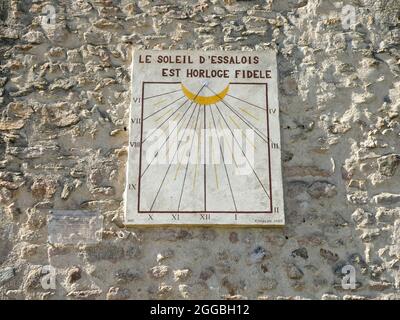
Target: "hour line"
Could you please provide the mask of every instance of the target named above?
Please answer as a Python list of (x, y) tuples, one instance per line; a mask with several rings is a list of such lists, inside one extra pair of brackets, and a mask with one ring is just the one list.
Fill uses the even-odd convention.
[(244, 100), (237, 97), (233, 96), (229, 94), (226, 95), (230, 97), (231, 97), (240, 101), (246, 103), (251, 106), (258, 108), (265, 111), (267, 109), (256, 105)]
[(188, 168), (190, 161), (191, 154), (195, 136), (196, 136), (196, 131), (199, 117), (200, 113), (200, 107), (197, 115), (195, 126), (193, 133), (193, 135), (189, 152), (189, 154), (185, 170), (185, 173), (183, 182), (180, 195), (178, 206), (178, 211), (179, 211), (181, 203), (183, 193), (186, 180), (187, 172), (188, 172)]
[(153, 158), (147, 166), (146, 168), (141, 175), (142, 178), (154, 160), (158, 155), (160, 151), (168, 140), (177, 127), (184, 117), (187, 112), (191, 107), (191, 105), (189, 105), (188, 109), (187, 109), (178, 122), (173, 129), (166, 138), (163, 143), (157, 151)]
[[(232, 144), (232, 148), (229, 141), (227, 139), (226, 141), (226, 145), (227, 145), (230, 152), (231, 152), (232, 158), (234, 162), (236, 167), (238, 167), (235, 157), (235, 155), (233, 151), (233, 146)], [(223, 127), (219, 118), (217, 121), (219, 125), (222, 128)]]
[[(181, 97), (170, 103), (164, 107), (156, 111), (143, 119), (144, 120), (146, 120), (152, 116), (163, 110), (168, 107), (172, 105), (176, 102), (185, 97), (183, 96), (181, 96)], [(188, 100), (185, 101), (185, 102), (186, 103)]]
[[(164, 183), (166, 177), (174, 160), (175, 156), (178, 151), (182, 141), (180, 140), (176, 149), (173, 157), (171, 162), (170, 163), (164, 176), (156, 194), (156, 195), (150, 208), (150, 212), (152, 210), (154, 205), (156, 201), (160, 191)], [(192, 112), (187, 124), (187, 125), (182, 136), (181, 135), (181, 139), (182, 137), (186, 131), (189, 125), (196, 108), (193, 108), (193, 112)], [(205, 85), (206, 84), (204, 84), (197, 93), (196, 96), (201, 92)], [(193, 102), (193, 100), (190, 104), (188, 109), (192, 106)], [(172, 133), (171, 131), (170, 136)]]
[[(234, 110), (233, 111), (232, 107), (227, 104), (224, 100), (225, 99), (221, 99), (221, 101), (226, 107), (230, 109), (231, 113), (232, 112), (248, 126), (255, 131), (255, 132), (264, 142), (268, 143), (269, 138), (264, 135), (260, 130), (249, 121), (245, 119), (243, 119), (243, 117)], [(207, 89), (208, 89), (215, 94), (216, 94), (211, 88), (207, 87)]]
[(159, 94), (153, 96), (143, 98), (145, 99), (149, 99), (165, 95), (177, 92), (181, 90), (182, 89), (177, 89), (179, 90), (176, 90), (160, 94)]
[[(253, 146), (254, 150), (256, 150), (256, 147), (253, 142), (250, 141), (250, 138), (249, 140), (245, 132), (243, 132), (244, 135), (246, 139), (249, 143), (250, 144)], [(233, 120), (232, 116), (229, 116), (229, 118), (234, 124), (237, 128), (237, 129), (241, 129), (234, 119)]]
[[(218, 129), (217, 129), (213, 113), (211, 108), (210, 107), (211, 114), (216, 132), (217, 132), (217, 138), (219, 145), (220, 150), (225, 170), (226, 175), (230, 190), (232, 199), (235, 209), (236, 212), (237, 210), (236, 204), (232, 189), (228, 173), (224, 157), (221, 144), (219, 138), (218, 133)], [(215, 106), (217, 107), (216, 104)]]
[(259, 118), (255, 116), (245, 109), (246, 108), (240, 107), (239, 109), (253, 118), (258, 121), (259, 119)]
[[(150, 210), (151, 212), (157, 199), (161, 189), (164, 183), (166, 177), (169, 171), (177, 153), (181, 144), (182, 140), (180, 140), (176, 149), (174, 153), (174, 155), (171, 162), (170, 163), (162, 180), (152, 204), (150, 208)], [(193, 112), (192, 112), (190, 117), (187, 123), (187, 125), (181, 137), (181, 139), (189, 126), (191, 120), (196, 108), (193, 108)]]
[(219, 113), (230, 131), (235, 141), (248, 163), (252, 169), (253, 172), (261, 186), (266, 194), (269, 199), (270, 197), (270, 195), (269, 195), (260, 179), (254, 169), (240, 145), (238, 142), (225, 118), (222, 114), (216, 103), (216, 107)]
[[(143, 143), (155, 132), (165, 123), (176, 113), (177, 113), (179, 109), (180, 111), (180, 108), (189, 100), (187, 100), (177, 108), (170, 116), (166, 119), (155, 129), (141, 142)], [(189, 108), (187, 110), (191, 107), (192, 103), (189, 106)]]

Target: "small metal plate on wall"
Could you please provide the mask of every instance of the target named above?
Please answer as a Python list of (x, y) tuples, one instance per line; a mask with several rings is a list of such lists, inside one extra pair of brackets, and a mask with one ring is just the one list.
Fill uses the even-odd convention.
[(103, 217), (97, 212), (93, 212), (78, 210), (51, 210), (48, 219), (48, 241), (52, 244), (94, 244), (100, 242), (102, 233), (103, 223)]

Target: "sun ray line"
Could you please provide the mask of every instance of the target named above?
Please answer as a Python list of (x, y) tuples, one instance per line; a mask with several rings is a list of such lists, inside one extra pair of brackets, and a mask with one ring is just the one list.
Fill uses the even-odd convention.
[(245, 103), (249, 104), (249, 105), (260, 109), (265, 111), (267, 109), (256, 105), (244, 100), (229, 94), (226, 95), (230, 97), (231, 97)]
[[(171, 117), (189, 100), (187, 99), (184, 103), (179, 106), (176, 111), (169, 116), (165, 121), (154, 130), (153, 130), (151, 134), (145, 138), (142, 142), (142, 144), (158, 129)], [(206, 85), (206, 82), (199, 90), (196, 94), (194, 98), (191, 102), (188, 109), (191, 107), (195, 99), (200, 93)]]
[(224, 117), (221, 112), (216, 103), (215, 105), (222, 118), (227, 126), (233, 137), (236, 143), (247, 161), (251, 168), (258, 181), (269, 199), (270, 197), (270, 195), (269, 195), (260, 179), (255, 170), (251, 164), (242, 148), (240, 146), (229, 125)]
[[(153, 207), (164, 182), (170, 168), (174, 160), (176, 154), (182, 141), (179, 141), (177, 148), (171, 161), (169, 164), (169, 165), (162, 181), (156, 195), (152, 204), (150, 210), (151, 211)], [(193, 108), (193, 111), (190, 117), (186, 127), (184, 131), (185, 132), (190, 123), (190, 121), (196, 109), (197, 108)], [(203, 85), (196, 94), (196, 98), (204, 88), (206, 84), (203, 84)], [(188, 110), (190, 109), (193, 104), (193, 101), (192, 101), (189, 106)], [(169, 136), (167, 138), (173, 133), (171, 132)], [(178, 124), (177, 124), (174, 129), (176, 128)], [(147, 169), (149, 166), (145, 169), (147, 170)], [(153, 159), (152, 162), (154, 159), (153, 157)]]
[(175, 126), (171, 131), (162, 144), (155, 154), (154, 156), (143, 172), (141, 176), (142, 178), (150, 166), (153, 162), (155, 158), (159, 155), (159, 153), (172, 134), (178, 126), (181, 121), (182, 121), (186, 114), (189, 110), (191, 107), (191, 105), (190, 104), (187, 110), (186, 110)]
[[(181, 161), (180, 163), (179, 161), (177, 169), (175, 173), (174, 179), (175, 181), (178, 175), (178, 173), (180, 169), (182, 164), (181, 165)], [(194, 107), (197, 108), (195, 107), (199, 104), (196, 103)]]
[(239, 109), (250, 116), (257, 121), (259, 121), (259, 118), (255, 116), (248, 111), (243, 107), (239, 107)]
[(166, 98), (162, 98), (164, 99), (157, 101), (159, 102), (154, 103), (154, 106), (158, 106), (163, 103), (167, 101), (167, 99)]
[[(156, 128), (148, 135), (146, 137), (142, 142), (143, 143), (152, 135), (163, 125), (176, 113), (179, 111), (182, 106), (186, 104), (189, 100), (187, 100), (182, 104), (169, 116)], [(190, 108), (192, 104), (190, 104), (188, 109)]]
[(217, 166), (218, 165), (214, 164), (214, 169), (216, 184), (217, 190), (219, 190), (219, 181), (217, 171)]
[[(214, 168), (215, 179), (216, 185), (217, 190), (219, 190), (219, 182), (217, 170), (217, 166), (215, 162), (214, 161), (214, 156), (213, 149), (214, 148), (210, 147), (210, 158)], [(212, 124), (210, 120), (209, 120), (208, 124), (210, 129), (211, 127), (212, 129)], [(211, 138), (212, 140), (212, 135)], [(211, 144), (212, 146), (212, 141)]]
[[(213, 113), (211, 108), (210, 107), (211, 114), (216, 132), (217, 136), (218, 143), (220, 148), (221, 155), (223, 162), (230, 190), (231, 194), (231, 195), (235, 209), (235, 211), (238, 211), (237, 208), (230, 180), (225, 161), (224, 155), (221, 144), (219, 139), (218, 132), (218, 131)], [(216, 107), (216, 104), (215, 105)]]
[(174, 180), (176, 180), (179, 170), (181, 166), (181, 165), (179, 162), (177, 169), (175, 173)]
[[(253, 142), (252, 143), (248, 137), (247, 138), (246, 132), (243, 132), (243, 134), (245, 137), (245, 138), (248, 142), (250, 144), (253, 146), (254, 150), (256, 150), (256, 147)], [(229, 118), (236, 127), (237, 129), (241, 129), (239, 125), (237, 123), (232, 117), (233, 116), (229, 116)]]
[(193, 181), (192, 191), (194, 191), (196, 182), (197, 174), (197, 167), (196, 165), (195, 170)]
[(201, 144), (199, 140), (201, 137), (201, 126), (199, 126), (197, 138), (198, 138), (197, 140), (198, 146), (197, 150), (196, 155), (197, 160), (195, 168), (195, 172), (193, 180), (193, 186), (192, 191), (196, 190), (195, 189), (196, 182), (197, 178), (198, 170), (198, 166), (200, 163), (200, 156), (201, 150), (200, 152), (201, 146)]
[[(220, 103), (221, 102), (233, 113), (240, 119), (249, 127), (254, 130), (257, 135), (265, 142), (268, 143), (269, 138), (264, 135), (260, 130), (249, 121), (245, 119), (239, 114), (222, 99), (221, 99)], [(208, 89), (215, 94), (216, 94), (211, 88), (207, 87), (207, 89)]]
[[(156, 114), (168, 107), (172, 105), (176, 102), (185, 97), (186, 96), (181, 96), (181, 97), (175, 100), (164, 107), (163, 107), (160, 109), (151, 114), (143, 119), (143, 121), (146, 120)], [(184, 103), (185, 103), (189, 100), (187, 99)]]
[[(184, 126), (185, 125), (183, 121), (178, 125), (177, 130), (177, 132), (181, 132), (179, 131), (182, 130)], [(170, 152), (170, 147), (167, 143), (166, 148), (166, 154), (168, 155)], [(177, 118), (176, 116), (175, 119)], [(195, 106), (196, 108), (196, 105)]]
[(203, 186), (204, 194), (204, 211), (207, 211), (207, 190), (206, 185), (207, 177), (206, 158), (207, 154), (206, 153), (207, 149), (206, 140), (206, 105), (203, 105), (204, 111), (204, 166), (203, 164), (204, 182)]
[[(229, 149), (230, 153), (231, 151), (232, 157), (232, 158), (236, 167), (238, 168), (238, 165), (236, 161), (235, 156), (233, 152), (233, 146), (231, 147), (229, 142), (227, 141), (226, 140), (226, 144)], [(217, 121), (220, 127), (222, 128), (223, 126), (221, 123), (220, 119), (217, 120), (219, 121)]]
[(220, 101), (234, 114), (251, 129), (266, 143), (268, 143), (268, 137), (267, 137), (256, 127), (248, 120), (247, 120), (233, 109), (233, 108), (228, 105), (223, 101)]
[(201, 108), (200, 110), (200, 107), (198, 112), (195, 125), (194, 132), (192, 139), (187, 162), (186, 166), (185, 171), (184, 179), (182, 185), (180, 196), (178, 204), (178, 212), (180, 209), (180, 207), (184, 189), (185, 184), (188, 170), (188, 168), (191, 156), (194, 140), (194, 139), (196, 135), (196, 131), (199, 117)]
[[(150, 208), (150, 210), (151, 212), (157, 199), (161, 189), (163, 185), (173, 162), (177, 153), (182, 142), (183, 141), (179, 139), (179, 142), (177, 147), (175, 151), (172, 159), (169, 165), (165, 174), (155, 197)], [(182, 138), (186, 131), (189, 126), (191, 120), (196, 108), (193, 108), (193, 112), (192, 112), (190, 117), (187, 123), (187, 125), (181, 137)]]
[(180, 91), (182, 90), (180, 89), (172, 91), (169, 92), (156, 95), (149, 97), (145, 97), (144, 100), (145, 100), (161, 96), (173, 93)]
[(160, 121), (163, 117), (172, 112), (174, 110), (170, 109), (172, 110), (169, 110), (163, 114), (159, 117), (154, 120), (156, 122)]

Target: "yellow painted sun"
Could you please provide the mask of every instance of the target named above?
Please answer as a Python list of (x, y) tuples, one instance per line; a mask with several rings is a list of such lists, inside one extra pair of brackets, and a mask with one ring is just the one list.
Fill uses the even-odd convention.
[(212, 96), (204, 96), (198, 95), (192, 92), (181, 83), (181, 87), (184, 94), (187, 98), (199, 104), (200, 105), (207, 105), (214, 104), (222, 100), (227, 94), (229, 90), (229, 85), (225, 87), (222, 91)]

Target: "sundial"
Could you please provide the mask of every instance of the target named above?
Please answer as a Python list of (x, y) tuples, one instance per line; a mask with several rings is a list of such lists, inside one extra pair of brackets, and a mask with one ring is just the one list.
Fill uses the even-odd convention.
[(158, 51), (145, 50), (134, 52), (132, 66), (132, 99), (130, 109), (129, 144), (127, 171), (127, 183), (125, 195), (125, 221), (127, 225), (160, 225), (177, 224), (200, 225), (284, 225), (284, 215), (281, 166), (280, 136), (276, 56), (274, 51), (247, 52), (171, 51)]

